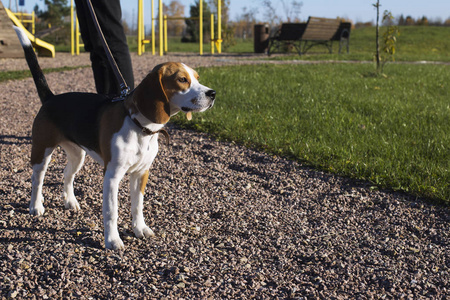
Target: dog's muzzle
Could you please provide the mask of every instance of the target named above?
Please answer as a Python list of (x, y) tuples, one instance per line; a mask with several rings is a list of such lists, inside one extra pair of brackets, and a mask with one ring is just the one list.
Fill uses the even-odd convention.
[[(203, 111), (211, 108), (214, 104), (216, 95), (216, 91), (211, 89), (211, 90), (206, 91), (204, 94), (203, 101), (199, 101), (199, 100), (195, 98), (196, 99), (191, 100), (191, 104), (192, 103), (198, 107), (191, 108), (193, 107), (181, 106), (181, 110), (186, 113), (194, 111)], [(203, 105), (199, 107), (198, 106), (201, 102)]]

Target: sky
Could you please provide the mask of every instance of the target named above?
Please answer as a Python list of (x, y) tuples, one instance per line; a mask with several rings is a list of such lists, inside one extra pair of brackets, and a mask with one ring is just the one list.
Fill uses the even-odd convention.
[[(377, 0), (300, 0), (303, 4), (299, 18), (306, 21), (309, 16), (333, 18), (339, 17), (349, 19), (355, 22), (375, 22), (376, 14), (375, 8), (371, 5)], [(405, 17), (409, 15), (416, 19), (425, 15), (429, 19), (434, 19), (438, 18), (445, 20), (450, 17), (450, 0), (380, 0), (381, 7), (380, 16), (384, 10), (389, 10), (395, 16), (404, 15)], [(230, 16), (231, 20), (235, 20), (243, 13), (244, 9), (257, 9), (257, 20), (264, 22), (264, 8), (262, 4), (262, 0), (230, 0)], [(123, 16), (127, 21), (130, 20), (137, 15), (137, 0), (121, 0)], [(25, 0), (25, 10), (32, 11), (35, 4), (39, 5), (41, 9), (44, 7), (43, 0)], [(144, 0), (144, 16), (146, 24), (150, 23), (150, 12), (151, 0)], [(280, 0), (272, 0), (273, 5), (277, 10), (278, 15), (283, 19), (285, 18)], [(189, 6), (194, 4), (195, 0), (177, 0), (185, 6), (185, 13), (187, 17), (189, 13)], [(15, 10), (15, 0), (10, 1), (4, 0), (2, 2), (7, 8), (9, 3), (12, 3), (12, 9)], [(169, 4), (171, 0), (163, 0), (163, 4)], [(154, 0), (156, 12), (158, 0)], [(289, 4), (292, 0), (285, 0)]]

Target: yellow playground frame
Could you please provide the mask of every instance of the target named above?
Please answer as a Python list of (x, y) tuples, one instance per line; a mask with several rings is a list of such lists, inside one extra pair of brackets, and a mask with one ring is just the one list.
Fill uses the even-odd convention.
[[(22, 29), (30, 40), (34, 47), (37, 51), (39, 55), (44, 56), (49, 56), (53, 58), (55, 57), (55, 49), (54, 45), (53, 45), (35, 37), (35, 17), (34, 12), (30, 14), (22, 13), (14, 13), (5, 7), (5, 11), (12, 22), (17, 26)], [(24, 27), (23, 23), (32, 23), (32, 32), (30, 32)], [(25, 17), (30, 17), (30, 20), (25, 19)]]
[[(159, 55), (162, 56), (168, 51), (167, 20), (186, 19), (195, 19), (199, 20), (199, 54), (203, 56), (203, 18), (170, 18), (163, 14), (163, 1), (159, 0), (159, 8), (157, 18), (154, 18), (154, 0), (151, 0), (151, 41), (145, 39), (144, 18), (144, 9), (143, 0), (138, 0), (138, 26), (137, 30), (138, 52), (138, 56), (145, 52), (145, 45), (151, 42), (152, 51), (152, 55), (155, 55), (155, 34), (155, 20), (158, 20), (160, 30), (159, 31)], [(220, 55), (222, 48), (221, 50), (222, 37), (221, 0), (218, 0), (217, 11), (217, 38), (215, 38), (214, 21), (214, 14), (211, 14), (210, 23), (211, 21), (211, 54), (215, 54), (215, 47)], [(74, 14), (73, 0), (71, 0), (71, 53), (79, 55), (79, 48), (82, 46), (79, 41), (80, 34), (78, 28), (78, 20)], [(203, 1), (199, 0), (199, 15), (203, 17)]]
[[(159, 55), (162, 56), (168, 51), (167, 20), (174, 20), (199, 19), (199, 54), (203, 56), (203, 17), (196, 18), (171, 18), (163, 14), (163, 1), (159, 0), (158, 18), (154, 18), (154, 0), (151, 0), (151, 39), (152, 55), (155, 55), (155, 25), (154, 21), (157, 20), (160, 25), (159, 36)], [(145, 39), (143, 0), (138, 0), (138, 56), (145, 52), (145, 45), (151, 41)], [(218, 32), (217, 39), (215, 39), (214, 28), (214, 14), (211, 14), (211, 55), (215, 52), (214, 46), (216, 46), (218, 53), (221, 53), (222, 34), (221, 31), (222, 26), (221, 23), (221, 0), (218, 0), (217, 11)], [(199, 0), (199, 15), (203, 16), (203, 1)]]

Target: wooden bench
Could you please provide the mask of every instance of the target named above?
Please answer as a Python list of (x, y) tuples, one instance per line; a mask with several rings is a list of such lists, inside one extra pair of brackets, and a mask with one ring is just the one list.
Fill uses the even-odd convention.
[(325, 45), (331, 54), (333, 41), (339, 41), (340, 43), (339, 54), (341, 51), (342, 46), (346, 41), (347, 53), (349, 48), (349, 43), (351, 23), (342, 22), (338, 19), (329, 19), (325, 18), (309, 17), (308, 22), (306, 23), (283, 23), (280, 29), (273, 37), (269, 39), (268, 55), (270, 55), (281, 47), (284, 47), (290, 45), (295, 48), (299, 55), (306, 53), (311, 47), (318, 45)]

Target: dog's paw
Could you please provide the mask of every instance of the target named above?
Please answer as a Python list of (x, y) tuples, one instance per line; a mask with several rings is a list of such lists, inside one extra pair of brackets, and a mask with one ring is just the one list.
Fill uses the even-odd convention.
[(115, 239), (108, 241), (105, 240), (105, 246), (107, 249), (116, 250), (124, 249), (124, 245), (123, 241), (119, 238), (117, 239)]
[(77, 211), (81, 210), (80, 209), (80, 206), (73, 193), (68, 193), (64, 192), (62, 196), (64, 200), (64, 204), (66, 209)]
[(30, 210), (29, 210), (31, 215), (36, 216), (40, 216), (44, 214), (45, 210), (44, 206), (41, 203), (40, 205), (32, 206), (30, 206)]
[(137, 238), (149, 238), (155, 236), (154, 232), (147, 226), (140, 228), (137, 227), (133, 228), (134, 233)]
[(71, 210), (78, 211), (80, 210), (80, 206), (77, 200), (75, 199), (69, 201), (67, 200), (65, 200), (65, 208)]

